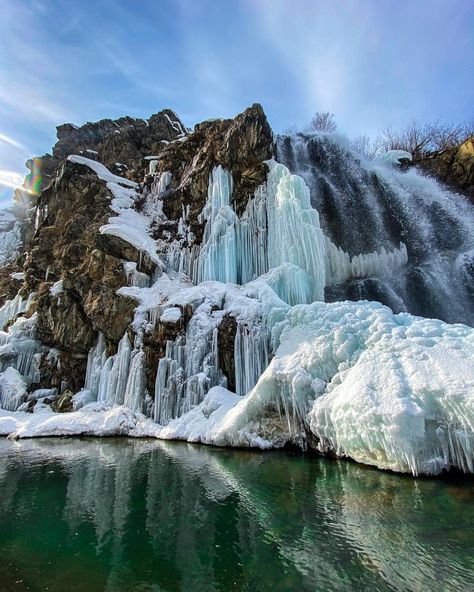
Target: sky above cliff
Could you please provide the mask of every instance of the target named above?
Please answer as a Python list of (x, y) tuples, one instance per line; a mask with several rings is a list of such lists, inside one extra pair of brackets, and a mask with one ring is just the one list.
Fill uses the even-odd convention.
[(349, 135), (375, 134), (386, 125), (403, 126), (413, 118), (422, 121), (436, 120), (459, 122), (474, 118), (474, 3), (464, 0), (401, 0), (394, 2), (375, 0), (243, 0), (239, 1), (183, 0), (138, 1), (110, 0), (0, 0), (0, 205), (9, 202), (13, 186), (25, 173), (23, 163), (29, 156), (49, 151), (55, 140), (55, 126), (66, 121), (81, 124), (89, 120), (126, 115), (146, 117), (165, 107), (171, 107), (189, 127), (206, 118), (233, 116), (255, 101), (262, 103), (273, 129), (278, 132), (290, 126), (304, 127), (317, 109), (334, 111), (340, 129)]

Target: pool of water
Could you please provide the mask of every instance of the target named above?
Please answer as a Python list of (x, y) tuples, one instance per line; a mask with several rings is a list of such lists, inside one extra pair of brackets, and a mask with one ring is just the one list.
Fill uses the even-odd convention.
[(224, 591), (375, 591), (379, 590), (448, 591), (474, 590), (474, 486), (472, 481), (416, 480), (345, 462), (279, 452), (249, 452), (147, 440), (105, 439), (45, 439), (13, 442), (0, 439), (0, 591), (109, 592)]

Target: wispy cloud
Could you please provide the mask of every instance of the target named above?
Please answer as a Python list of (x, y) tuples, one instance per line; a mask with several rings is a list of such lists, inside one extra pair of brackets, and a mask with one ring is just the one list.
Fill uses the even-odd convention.
[(23, 176), (17, 172), (4, 170), (0, 170), (0, 185), (5, 187), (14, 188), (20, 187), (23, 181)]
[(23, 151), (25, 150), (25, 148), (21, 143), (10, 137), (5, 134), (0, 133), (0, 142), (1, 142), (8, 145)]

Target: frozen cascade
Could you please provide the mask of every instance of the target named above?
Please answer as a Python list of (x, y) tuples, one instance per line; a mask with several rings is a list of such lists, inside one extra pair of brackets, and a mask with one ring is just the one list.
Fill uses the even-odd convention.
[(202, 247), (195, 265), (193, 276), (195, 283), (211, 280), (234, 283), (238, 283), (237, 272), (237, 261), (238, 253), (237, 246), (236, 227), (238, 223), (238, 217), (230, 204), (233, 184), (231, 175), (220, 166), (213, 168), (209, 181), (207, 202), (198, 219), (201, 223), (205, 222)]
[(325, 273), (325, 258), (326, 246), (324, 236), (320, 227), (318, 212), (311, 207), (309, 190), (302, 178), (291, 174), (286, 167), (271, 161), (267, 185), (268, 198), (267, 203), (268, 231), (268, 263), (270, 269), (289, 263), (294, 265), (307, 272), (311, 283), (311, 301), (324, 299)]
[(231, 204), (232, 192), (232, 176), (220, 166), (214, 169), (209, 179), (208, 198), (200, 219), (206, 222), (202, 245), (199, 253), (186, 253), (190, 263), (183, 263), (183, 251), (173, 250), (173, 268), (180, 271), (189, 269), (195, 283), (213, 280), (243, 285), (267, 272), (276, 268), (280, 269), (280, 287), (287, 286), (278, 293), (291, 304), (306, 303), (324, 299), (325, 286), (351, 279), (390, 273), (407, 263), (407, 252), (404, 243), (389, 250), (383, 247), (374, 252), (352, 256), (336, 246), (323, 232), (320, 226), (318, 213), (311, 205), (309, 188), (301, 177), (291, 174), (285, 166), (273, 161), (268, 161), (269, 172), (266, 185), (258, 188), (239, 219)]
[(101, 376), (101, 373), (107, 359), (106, 344), (104, 335), (101, 332), (96, 343), (89, 352), (84, 388), (92, 393), (95, 398), (98, 394)]
[[(309, 190), (302, 178), (291, 174), (286, 167), (273, 161), (268, 161), (269, 172), (266, 185), (259, 187), (239, 219), (232, 207), (232, 176), (221, 167), (215, 167), (209, 179), (208, 198), (201, 215), (201, 221), (206, 222), (202, 246), (193, 264), (195, 284), (211, 279), (227, 283), (241, 283), (260, 277), (286, 303), (294, 305), (323, 299), (325, 284), (335, 277), (344, 278), (387, 271), (406, 263), (406, 253), (403, 248), (389, 252), (382, 248), (380, 252), (352, 257), (336, 248), (320, 229), (318, 214), (311, 206)], [(214, 381), (210, 375), (208, 362), (204, 370), (203, 362), (212, 358), (211, 327), (194, 332), (196, 312), (186, 334), (167, 346), (167, 353), (159, 363), (155, 392), (155, 421), (165, 424), (201, 401), (209, 388), (220, 383), (220, 375), (214, 373)], [(272, 325), (258, 317), (242, 320), (236, 314), (237, 328), (234, 347), (234, 362), (237, 394), (244, 395), (253, 387), (271, 359), (270, 334)], [(191, 369), (184, 361), (192, 355), (200, 362)], [(154, 322), (162, 313), (163, 307), (159, 306), (151, 315)], [(202, 339), (202, 331), (207, 332), (207, 339)], [(218, 370), (218, 354), (214, 366)]]
[(119, 343), (117, 353), (106, 360), (100, 372), (97, 400), (110, 405), (116, 404), (121, 405), (124, 403), (125, 394), (132, 350), (132, 346), (126, 332)]
[(126, 385), (124, 399), (124, 405), (133, 411), (138, 412), (144, 412), (145, 390), (145, 384), (144, 363), (145, 353), (140, 349), (136, 349), (132, 356), (128, 378)]
[(0, 309), (0, 330), (3, 330), (6, 324), (13, 319), (19, 314), (25, 311), (27, 307), (28, 303), (23, 298), (23, 297), (18, 294), (11, 300), (7, 300)]
[(270, 362), (271, 353), (270, 340), (270, 334), (260, 325), (249, 325), (238, 322), (237, 327), (234, 346), (234, 359), (235, 371), (236, 393), (239, 395), (245, 395), (257, 384), (258, 380)]
[(364, 278), (372, 276), (383, 276), (390, 272), (396, 272), (408, 263), (408, 253), (405, 245), (401, 242), (399, 247), (388, 251), (383, 247), (378, 251), (370, 253), (351, 256), (333, 243), (326, 235), (326, 285), (330, 286), (344, 282), (351, 279), (360, 278)]
[(201, 402), (210, 387), (221, 384), (226, 385), (226, 379), (218, 368), (217, 333), (218, 320), (212, 316), (209, 304), (205, 302), (197, 308), (186, 329), (186, 335), (180, 335), (174, 342), (168, 341), (166, 345), (165, 357), (159, 361), (155, 385), (155, 403), (154, 418), (156, 422), (165, 425), (171, 419), (182, 415)]
[(238, 283), (243, 285), (260, 276), (265, 273), (268, 269), (267, 226), (268, 225), (266, 204), (267, 198), (266, 188), (263, 186), (257, 189), (253, 198), (249, 200), (247, 206), (240, 219), (237, 231), (238, 250), (239, 254), (238, 267)]
[(161, 173), (154, 173), (154, 178), (150, 185), (147, 185), (142, 192), (146, 200), (143, 209), (144, 213), (152, 220), (162, 221), (166, 219), (162, 208), (163, 204), (163, 200), (166, 196), (170, 182), (171, 184), (172, 174), (166, 171)]
[[(379, 300), (398, 312), (407, 311), (420, 316), (435, 317), (451, 322), (474, 324), (474, 279), (471, 268), (463, 268), (456, 264), (461, 256), (474, 250), (474, 206), (463, 197), (444, 188), (434, 180), (422, 175), (414, 168), (404, 172), (380, 160), (372, 161), (352, 152), (342, 139), (325, 134), (296, 134), (277, 138), (277, 158), (294, 173), (303, 177), (310, 190), (312, 206), (319, 212), (322, 227), (328, 243), (326, 300)], [(393, 271), (388, 268), (384, 271), (385, 264), (393, 266)], [(377, 276), (368, 282), (364, 277)]]
[(138, 349), (132, 353), (132, 345), (126, 332), (119, 343), (117, 353), (111, 357), (107, 356), (107, 348), (104, 336), (101, 332), (95, 345), (89, 352), (84, 389), (92, 393), (93, 397), (99, 402), (109, 405), (120, 405), (124, 404), (134, 411), (141, 411), (144, 395), (143, 364), (143, 353)]
[(25, 400), (27, 393), (27, 385), (20, 372), (12, 367), (10, 367), (0, 373), (0, 408), (9, 411), (16, 411)]
[(148, 274), (141, 272), (137, 270), (137, 264), (134, 262), (124, 262), (124, 270), (127, 277), (128, 285), (136, 287), (150, 287), (150, 277)]
[(36, 329), (37, 313), (28, 318), (19, 315), (27, 310), (35, 296), (34, 292), (25, 301), (19, 294), (12, 301), (7, 301), (0, 310), (0, 326), (5, 327), (8, 322), (17, 319), (9, 326), (7, 331), (0, 330), (0, 373), (10, 367), (16, 369), (23, 377), (27, 384), (34, 382), (38, 379), (38, 370), (37, 363), (42, 354), (46, 349), (36, 338)]

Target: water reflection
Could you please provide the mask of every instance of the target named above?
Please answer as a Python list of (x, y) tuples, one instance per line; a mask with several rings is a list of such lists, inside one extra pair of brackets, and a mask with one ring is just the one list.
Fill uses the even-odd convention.
[(455, 484), (401, 477), (347, 463), (270, 453), (222, 450), (176, 443), (136, 440), (50, 440), (0, 441), (0, 543), (6, 568), (0, 574), (14, 578), (21, 574), (28, 589), (71, 590), (151, 590), (155, 591), (296, 590), (474, 590), (472, 554), (474, 537), (469, 526), (474, 521), (473, 483)]

